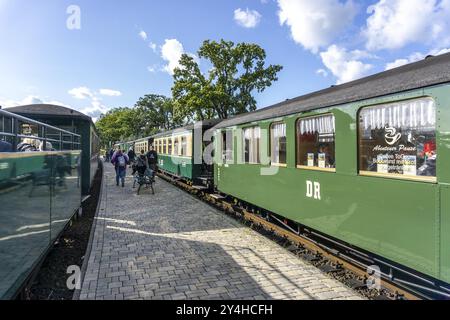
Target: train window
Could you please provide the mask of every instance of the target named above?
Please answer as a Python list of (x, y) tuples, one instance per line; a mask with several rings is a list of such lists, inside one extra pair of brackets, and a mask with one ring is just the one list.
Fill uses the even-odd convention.
[(180, 156), (179, 149), (179, 137), (175, 137), (174, 140), (174, 155), (178, 156), (179, 154)]
[(244, 150), (243, 154), (244, 160), (243, 158), (244, 163), (256, 164), (260, 164), (260, 127), (251, 127), (243, 129), (243, 144)]
[(223, 132), (222, 133), (222, 162), (226, 162), (233, 161), (233, 131), (231, 130), (227, 130)]
[(335, 171), (335, 117), (331, 114), (326, 114), (328, 115), (317, 116), (301, 119), (297, 123), (297, 168), (313, 169), (329, 171)]
[(172, 138), (168, 138), (168, 146), (167, 153), (170, 155), (172, 155)]
[(166, 149), (167, 144), (167, 140), (165, 138), (161, 141), (163, 142), (162, 153), (163, 154), (167, 154), (167, 147)]
[(272, 164), (279, 165), (286, 165), (286, 123), (275, 123), (271, 125), (270, 132), (271, 156), (271, 160)]
[(187, 138), (186, 136), (182, 136), (181, 139), (181, 156), (187, 156)]
[(399, 178), (418, 180), (424, 180), (432, 182), (436, 182), (436, 161), (437, 157), (436, 138), (436, 108), (433, 98), (423, 98), (414, 100), (363, 108), (359, 114), (359, 169), (361, 175), (389, 176)]

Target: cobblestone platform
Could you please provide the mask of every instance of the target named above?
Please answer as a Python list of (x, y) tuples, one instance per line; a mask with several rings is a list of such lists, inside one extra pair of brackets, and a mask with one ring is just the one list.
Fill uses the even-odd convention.
[(114, 172), (110, 165), (106, 163), (101, 206), (96, 222), (96, 227), (86, 273), (79, 298), (104, 300), (141, 299), (325, 299), (362, 299), (357, 293), (324, 274), (313, 266), (301, 260), (288, 251), (195, 198), (160, 179), (156, 182), (155, 195), (146, 190), (138, 196), (131, 186), (131, 177), (127, 178), (126, 188), (115, 186)]

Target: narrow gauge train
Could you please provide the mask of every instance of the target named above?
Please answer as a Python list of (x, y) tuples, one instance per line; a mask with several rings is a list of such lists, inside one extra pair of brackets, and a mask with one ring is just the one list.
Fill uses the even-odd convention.
[(450, 53), (435, 57), (430, 56), (422, 61), (355, 81), (289, 100), (273, 106), (226, 120), (214, 127), (216, 151), (215, 184), (217, 191), (284, 225), (295, 232), (309, 237), (336, 250), (362, 266), (378, 266), (383, 277), (424, 296), (446, 298), (450, 296)]
[[(383, 278), (424, 297), (450, 298), (450, 292), (450, 166), (450, 76), (450, 54), (445, 54), (374, 75), (369, 77), (306, 95), (220, 122), (206, 132), (214, 139), (214, 192), (284, 226), (294, 232), (317, 242), (362, 267), (378, 267)], [(161, 155), (162, 173), (184, 177), (190, 182), (199, 180), (201, 173), (184, 174), (179, 165), (172, 165), (170, 154), (179, 153), (182, 140), (178, 140), (178, 147), (173, 144), (174, 133), (166, 132), (153, 137), (156, 148)]]
[(91, 117), (72, 109), (61, 106), (46, 104), (33, 104), (4, 109), (10, 112), (16, 114), (32, 119), (72, 132), (81, 136), (81, 143), (82, 159), (81, 163), (82, 193), (87, 195), (93, 179), (99, 165), (100, 147), (99, 138), (94, 124)]
[(158, 164), (159, 170), (176, 179), (182, 179), (186, 181), (191, 185), (195, 185), (199, 188), (206, 189), (213, 186), (213, 167), (207, 163), (203, 157), (205, 145), (203, 142), (203, 138), (206, 132), (219, 122), (219, 120), (208, 120), (160, 133), (134, 141), (128, 142), (122, 142), (115, 145), (117, 147), (126, 150), (131, 147), (139, 154), (143, 149), (147, 153), (152, 145), (158, 153)]
[(5, 111), (0, 109), (0, 139), (2, 147), (0, 151), (0, 219), (0, 299), (10, 299), (15, 297), (23, 288), (46, 255), (48, 251), (80, 206), (82, 194), (81, 176), (82, 150), (81, 152), (82, 137), (71, 132)]

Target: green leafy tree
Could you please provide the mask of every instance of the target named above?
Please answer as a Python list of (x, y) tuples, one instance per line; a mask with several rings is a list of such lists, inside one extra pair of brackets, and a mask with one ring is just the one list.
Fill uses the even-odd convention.
[(135, 109), (139, 116), (139, 122), (138, 127), (140, 128), (141, 134), (150, 135), (161, 130), (169, 130), (180, 124), (179, 120), (174, 118), (174, 104), (172, 99), (161, 95), (149, 94), (139, 99), (135, 106)]
[(139, 133), (139, 129), (134, 126), (139, 115), (135, 110), (128, 108), (117, 108), (111, 110), (104, 115), (96, 122), (96, 126), (99, 132), (101, 138), (105, 146), (109, 143), (124, 140), (128, 138), (137, 136)]
[(224, 119), (239, 114), (256, 110), (256, 102), (253, 96), (253, 92), (262, 92), (274, 82), (278, 80), (277, 75), (283, 68), (279, 65), (270, 65), (265, 67), (266, 54), (264, 49), (255, 44), (241, 43), (235, 45), (233, 42), (223, 40), (219, 42), (206, 40), (198, 51), (198, 56), (209, 61), (212, 67), (206, 75), (202, 73), (197, 62), (191, 55), (183, 54), (180, 60), (180, 67), (174, 70), (174, 84), (172, 90), (173, 98), (175, 102), (175, 117), (180, 119), (195, 120), (204, 120), (210, 118), (217, 118)]

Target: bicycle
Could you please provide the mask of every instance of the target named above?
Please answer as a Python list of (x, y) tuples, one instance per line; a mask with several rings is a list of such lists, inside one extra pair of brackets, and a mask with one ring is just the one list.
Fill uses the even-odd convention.
[(155, 180), (155, 171), (151, 170), (152, 169), (148, 169), (143, 173), (137, 172), (134, 179), (133, 188), (135, 188), (137, 182), (138, 186), (137, 193), (138, 196), (140, 192), (143, 185), (146, 189), (150, 187), (153, 195), (155, 194), (154, 186)]

